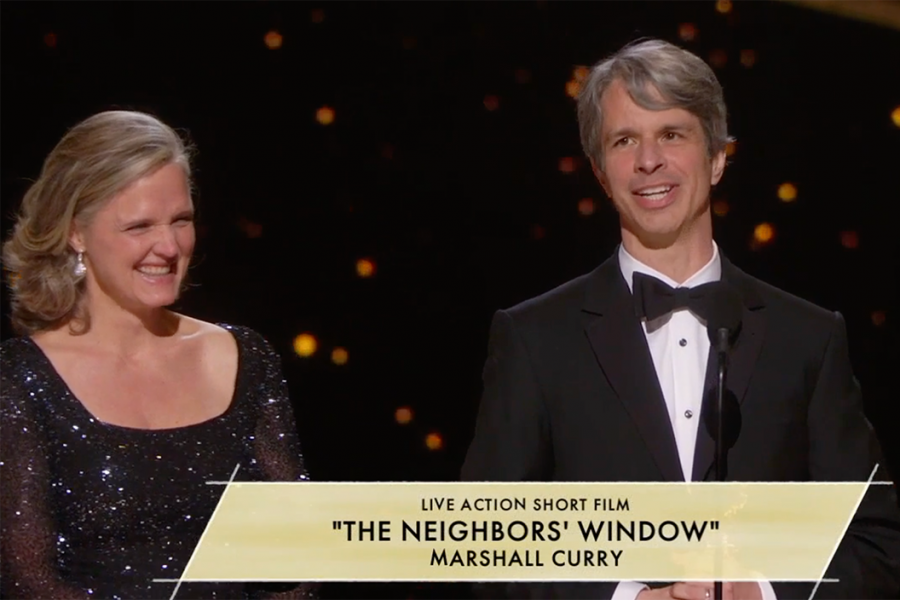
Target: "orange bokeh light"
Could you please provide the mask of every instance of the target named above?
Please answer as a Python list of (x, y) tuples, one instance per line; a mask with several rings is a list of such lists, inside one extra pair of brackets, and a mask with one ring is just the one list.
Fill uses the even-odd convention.
[(335, 111), (332, 107), (324, 106), (317, 110), (316, 115), (316, 119), (320, 124), (325, 125), (329, 125), (334, 122), (335, 118)]
[(356, 267), (357, 273), (360, 277), (365, 278), (371, 277), (375, 274), (376, 268), (375, 262), (372, 259), (365, 258), (357, 260)]
[(871, 317), (873, 325), (877, 326), (881, 326), (885, 323), (886, 319), (886, 315), (885, 311), (877, 310), (872, 313)]
[(400, 407), (395, 412), (395, 419), (398, 424), (404, 425), (408, 424), (412, 421), (413, 417), (413, 412), (411, 408), (407, 407)]
[(347, 350), (341, 347), (338, 347), (332, 350), (331, 358), (332, 362), (337, 365), (344, 365), (348, 362), (349, 356)]
[(784, 202), (792, 202), (797, 198), (798, 192), (797, 188), (794, 184), (790, 183), (784, 183), (779, 186), (777, 194), (780, 200)]
[(741, 51), (740, 57), (740, 61), (743, 66), (749, 68), (753, 66), (756, 62), (756, 52), (751, 49), (745, 49)]
[(851, 249), (856, 249), (859, 245), (859, 237), (857, 232), (853, 231), (845, 231), (840, 233), (840, 238), (841, 244), (844, 248)]
[(318, 345), (316, 337), (309, 333), (302, 333), (294, 338), (293, 347), (296, 354), (301, 357), (307, 357), (311, 356), (316, 352)]
[(731, 0), (717, 0), (716, 5), (716, 11), (722, 14), (726, 14), (731, 12), (733, 7)]
[(760, 223), (754, 230), (754, 239), (759, 243), (763, 244), (771, 242), (774, 238), (775, 234), (775, 229), (770, 223)]
[(283, 37), (279, 32), (272, 30), (267, 33), (264, 38), (264, 42), (269, 49), (277, 49), (281, 47), (283, 42)]
[(696, 37), (698, 33), (697, 27), (692, 23), (684, 23), (679, 26), (678, 34), (680, 39), (684, 41), (693, 41)]
[(428, 449), (433, 451), (441, 449), (443, 446), (443, 440), (441, 435), (436, 432), (432, 432), (427, 435), (425, 439), (425, 444), (428, 448)]
[(488, 111), (496, 111), (499, 107), (499, 98), (494, 95), (487, 95), (484, 99), (483, 103), (485, 107)]
[(588, 216), (592, 215), (595, 211), (595, 201), (591, 198), (584, 198), (579, 201), (578, 206), (578, 212), (583, 216)]
[(576, 170), (576, 162), (575, 158), (571, 157), (564, 157), (559, 160), (559, 165), (558, 167), (560, 171), (567, 174), (572, 173)]
[(716, 216), (723, 217), (727, 215), (730, 208), (728, 203), (724, 200), (718, 200), (713, 203), (712, 208), (713, 212)]

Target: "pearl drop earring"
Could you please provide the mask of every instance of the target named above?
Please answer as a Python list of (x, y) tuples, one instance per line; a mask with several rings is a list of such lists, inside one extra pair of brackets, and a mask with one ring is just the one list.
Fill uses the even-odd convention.
[(85, 265), (83, 257), (84, 253), (78, 251), (77, 262), (74, 268), (74, 274), (77, 279), (84, 277), (87, 271), (86, 265)]

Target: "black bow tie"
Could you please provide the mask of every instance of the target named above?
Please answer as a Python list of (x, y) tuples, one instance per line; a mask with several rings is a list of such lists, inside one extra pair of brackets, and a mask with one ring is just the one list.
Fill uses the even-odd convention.
[(721, 281), (712, 282), (689, 288), (683, 287), (673, 288), (657, 278), (636, 271), (633, 276), (633, 293), (637, 316), (651, 321), (678, 309), (686, 308), (708, 322), (712, 316), (715, 303), (722, 294), (727, 293), (726, 284)]

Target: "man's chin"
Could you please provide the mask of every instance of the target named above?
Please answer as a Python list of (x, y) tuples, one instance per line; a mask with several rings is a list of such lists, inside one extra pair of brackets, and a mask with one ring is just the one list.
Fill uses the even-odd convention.
[(656, 250), (660, 250), (668, 248), (674, 245), (678, 239), (680, 232), (678, 228), (670, 229), (660, 229), (650, 230), (642, 228), (633, 228), (629, 230), (641, 245), (646, 248)]

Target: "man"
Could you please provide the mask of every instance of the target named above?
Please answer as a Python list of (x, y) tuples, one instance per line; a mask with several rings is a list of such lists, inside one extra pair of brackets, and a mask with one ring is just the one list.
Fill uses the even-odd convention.
[[(523, 481), (701, 481), (713, 479), (714, 441), (703, 425), (705, 395), (714, 388), (716, 371), (706, 326), (712, 301), (701, 300), (728, 288), (739, 296), (737, 335), (731, 341), (727, 387), (735, 395), (742, 422), (739, 437), (727, 455), (729, 481), (867, 481), (877, 464), (875, 480), (887, 480), (878, 444), (864, 415), (859, 388), (851, 370), (844, 318), (749, 277), (723, 257), (713, 239), (709, 191), (723, 176), (728, 138), (723, 92), (712, 70), (695, 55), (665, 42), (652, 40), (630, 45), (594, 67), (577, 102), (582, 142), (599, 182), (620, 213), (622, 243), (612, 257), (590, 273), (494, 316), (484, 374), (484, 389), (475, 435), (461, 473), (464, 480)], [(871, 486), (825, 576), (815, 598), (895, 598), (900, 596), (900, 514), (892, 485)], [(615, 600), (700, 599), (712, 597), (712, 584), (680, 583), (669, 585), (624, 582), (519, 585), (505, 591), (515, 597), (611, 598)], [(814, 583), (724, 583), (724, 598), (779, 600), (810, 597)], [(692, 288), (698, 302), (668, 288)], [(685, 302), (658, 308), (667, 296)]]

